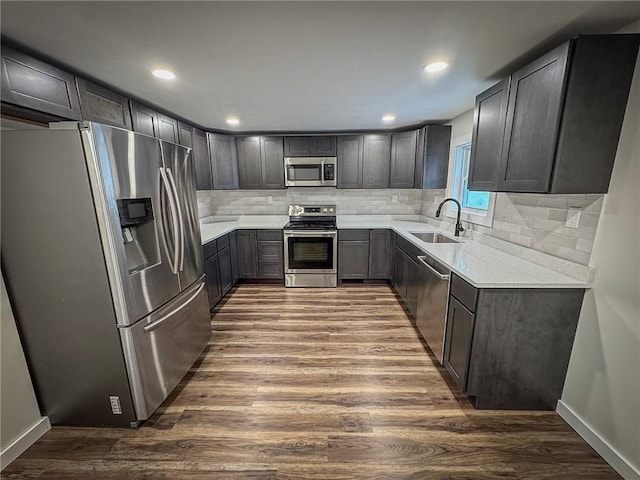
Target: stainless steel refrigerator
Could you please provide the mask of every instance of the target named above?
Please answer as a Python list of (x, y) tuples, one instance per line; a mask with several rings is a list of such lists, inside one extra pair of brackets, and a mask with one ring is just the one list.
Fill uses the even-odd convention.
[(42, 412), (54, 424), (97, 425), (132, 425), (148, 418), (178, 384), (205, 348), (211, 333), (204, 275), (191, 149), (126, 130), (89, 122), (64, 122), (45, 129), (1, 133), (1, 238), (2, 268)]

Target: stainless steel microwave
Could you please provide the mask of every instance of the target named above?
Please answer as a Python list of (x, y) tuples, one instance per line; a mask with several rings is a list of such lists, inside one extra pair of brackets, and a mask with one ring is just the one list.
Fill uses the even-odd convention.
[(285, 175), (285, 186), (336, 186), (337, 172), (336, 161), (336, 157), (284, 157)]

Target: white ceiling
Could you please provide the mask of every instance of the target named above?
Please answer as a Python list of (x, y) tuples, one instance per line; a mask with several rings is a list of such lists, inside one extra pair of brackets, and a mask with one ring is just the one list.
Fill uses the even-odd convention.
[[(1, 2), (2, 35), (58, 60), (83, 73), (208, 128), (230, 130), (224, 119), (231, 114), (241, 118), (237, 131), (355, 130), (387, 128), (380, 122), (384, 113), (394, 113), (398, 118), (391, 128), (433, 120), (448, 120), (473, 107), (474, 96), (495, 82), (511, 63), (543, 51), (579, 33), (610, 33), (640, 17), (640, 2), (300, 2)], [(425, 63), (443, 58), (452, 64), (445, 73), (427, 75), (420, 70)], [(149, 71), (161, 65), (175, 71), (179, 77), (169, 84), (152, 78)]]

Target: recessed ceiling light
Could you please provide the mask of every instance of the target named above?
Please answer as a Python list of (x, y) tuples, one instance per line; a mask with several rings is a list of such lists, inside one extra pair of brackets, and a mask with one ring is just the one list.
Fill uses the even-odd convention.
[(396, 116), (392, 114), (386, 114), (382, 116), (382, 121), (388, 123), (393, 122), (396, 118)]
[(172, 80), (176, 78), (176, 76), (174, 72), (168, 70), (162, 69), (155, 69), (151, 72), (155, 77), (164, 80)]
[(450, 65), (446, 62), (439, 61), (441, 62), (435, 62), (428, 64), (423, 67), (424, 72), (430, 72), (430, 73), (444, 70)]
[(232, 126), (236, 126), (240, 124), (240, 122), (238, 118), (236, 117), (229, 117), (226, 119), (226, 123)]

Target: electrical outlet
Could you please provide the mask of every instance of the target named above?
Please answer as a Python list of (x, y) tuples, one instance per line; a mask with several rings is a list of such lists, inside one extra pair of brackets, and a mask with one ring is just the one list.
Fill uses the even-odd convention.
[(567, 214), (565, 225), (570, 228), (578, 228), (582, 208), (578, 207), (569, 207)]
[(397, 194), (393, 194), (392, 197), (392, 203), (398, 203), (398, 196)]
[(109, 398), (112, 411), (113, 415), (121, 415), (122, 413), (121, 405), (119, 396), (110, 396)]
[(267, 202), (269, 205), (273, 204), (273, 197), (271, 196), (267, 196)]

